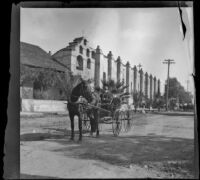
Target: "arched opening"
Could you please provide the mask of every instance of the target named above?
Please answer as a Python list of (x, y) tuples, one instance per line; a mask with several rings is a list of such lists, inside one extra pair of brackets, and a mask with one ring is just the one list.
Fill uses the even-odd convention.
[(79, 55), (77, 58), (77, 64), (76, 68), (80, 70), (83, 70), (83, 60), (82, 56)]
[(103, 81), (106, 81), (106, 74), (107, 73), (103, 72)]
[(91, 60), (89, 58), (87, 61), (87, 68), (90, 69), (91, 67)]
[(87, 45), (87, 41), (88, 40), (84, 39), (84, 45)]
[(81, 45), (79, 48), (79, 53), (83, 54), (83, 47)]
[(95, 53), (96, 52), (92, 51), (92, 56), (93, 60), (95, 57)]
[(131, 81), (131, 92), (133, 92), (133, 85)]
[(91, 56), (90, 55), (90, 52), (88, 48), (86, 52), (87, 57)]

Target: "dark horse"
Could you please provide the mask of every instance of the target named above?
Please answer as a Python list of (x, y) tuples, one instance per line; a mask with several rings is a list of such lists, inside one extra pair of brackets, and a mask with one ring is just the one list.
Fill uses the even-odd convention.
[(99, 116), (98, 109), (94, 107), (95, 106), (99, 103), (99, 98), (97, 92), (96, 95), (92, 92), (88, 82), (82, 79), (81, 78), (81, 82), (78, 85), (74, 87), (71, 93), (70, 100), (67, 105), (71, 122), (71, 140), (74, 140), (74, 116), (78, 115), (79, 134), (79, 139), (81, 142), (82, 138), (82, 118), (80, 108), (80, 99), (84, 99), (84, 100), (86, 104), (91, 103), (89, 104), (93, 105), (92, 107), (88, 106), (86, 113), (90, 119), (91, 127), (91, 134), (96, 131), (97, 135), (96, 133), (97, 137), (99, 134), (99, 130), (98, 126)]

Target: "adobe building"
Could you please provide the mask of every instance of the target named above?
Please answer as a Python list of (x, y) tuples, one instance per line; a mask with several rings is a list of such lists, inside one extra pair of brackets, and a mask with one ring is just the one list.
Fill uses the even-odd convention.
[[(121, 57), (119, 56), (115, 59), (111, 51), (109, 51), (107, 55), (104, 54), (99, 45), (95, 48), (91, 47), (88, 41), (85, 37), (76, 38), (71, 42), (64, 48), (59, 50), (55, 54), (51, 55), (45, 52), (40, 48), (32, 45), (33, 52), (38, 48), (43, 52), (38, 54), (45, 54), (44, 59), (43, 61), (43, 57), (37, 57), (36, 55), (36, 60), (32, 57), (26, 53), (27, 59), (25, 64), (30, 66), (32, 62), (36, 66), (40, 66), (43, 68), (52, 68), (64, 72), (66, 68), (72, 71), (73, 75), (81, 75), (85, 80), (90, 79), (94, 80), (94, 85), (102, 87), (102, 80), (106, 80), (111, 79), (115, 81), (124, 81), (125, 85), (128, 85), (126, 91), (130, 93), (137, 92), (142, 92), (147, 98), (154, 99), (156, 93), (160, 92), (160, 80), (159, 80), (141, 69), (139, 69), (135, 66), (131, 68), (129, 61), (124, 64)], [(20, 57), (22, 58), (22, 65), (24, 61), (24, 57)], [(21, 51), (24, 51), (23, 47)]]
[[(42, 70), (46, 70), (55, 71), (62, 73), (65, 73), (65, 67), (54, 61), (51, 57), (50, 53), (45, 52), (43, 49), (36, 45), (31, 44), (23, 42), (20, 42), (20, 70), (22, 74), (22, 71), (28, 72), (26, 74), (29, 72), (36, 73)], [(30, 80), (25, 78), (24, 81), (20, 80), (20, 97), (23, 99), (34, 99), (34, 92), (38, 91), (37, 85), (38, 84), (33, 81), (31, 82)], [(60, 93), (57, 89), (53, 88), (49, 89), (48, 88), (48, 93), (51, 98), (57, 97)]]

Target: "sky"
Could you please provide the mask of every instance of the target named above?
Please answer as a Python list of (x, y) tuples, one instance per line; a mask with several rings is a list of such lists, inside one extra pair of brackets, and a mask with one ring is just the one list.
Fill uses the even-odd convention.
[[(20, 41), (30, 43), (39, 46), (46, 51), (54, 53), (60, 49), (65, 47), (77, 37), (85, 36), (88, 40), (91, 47), (96, 48), (98, 44), (106, 56), (110, 50), (111, 51), (115, 59), (120, 56), (124, 65), (128, 60), (132, 67), (135, 65), (141, 64), (144, 71), (155, 76), (161, 80), (161, 93), (164, 93), (164, 84), (167, 77), (167, 65), (162, 63), (166, 59), (172, 59), (176, 62), (170, 66), (170, 77), (176, 77), (181, 84), (187, 89), (187, 80), (189, 80), (188, 89), (194, 95), (194, 86), (191, 74), (193, 73), (193, 33), (192, 22), (193, 24), (192, 8), (182, 8), (187, 31), (185, 40), (183, 40), (183, 35), (180, 28), (180, 16), (177, 8), (21, 8), (20, 23)], [(186, 12), (189, 12), (187, 20)], [(188, 37), (192, 38), (188, 42)]]

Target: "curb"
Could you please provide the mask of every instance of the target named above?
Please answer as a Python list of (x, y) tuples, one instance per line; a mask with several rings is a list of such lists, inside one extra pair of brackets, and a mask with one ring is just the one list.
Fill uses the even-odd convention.
[(57, 112), (20, 112), (20, 117), (24, 117), (35, 118), (41, 117), (52, 116), (68, 116), (68, 112), (63, 113)]
[(152, 113), (155, 114), (163, 115), (174, 116), (193, 116), (196, 114), (192, 113), (165, 113), (159, 112), (161, 113), (157, 112)]

